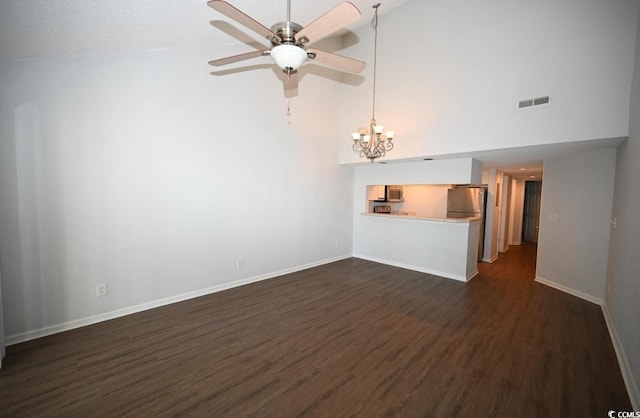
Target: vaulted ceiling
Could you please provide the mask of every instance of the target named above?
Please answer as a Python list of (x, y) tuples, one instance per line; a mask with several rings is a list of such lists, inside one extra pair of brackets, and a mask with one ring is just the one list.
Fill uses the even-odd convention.
[[(117, 53), (209, 46), (213, 47), (229, 46), (260, 42), (259, 37), (234, 22), (207, 6), (206, 0), (104, 0), (98, 1), (76, 0), (1, 0), (0, 5), (0, 61), (32, 59), (53, 57)], [(615, 146), (621, 142), (599, 141), (588, 145), (578, 144), (552, 145), (530, 149), (500, 150), (469, 155), (453, 155), (448, 157), (472, 156), (484, 162), (486, 167), (500, 167), (515, 175), (524, 167), (538, 175), (542, 172), (542, 160), (552, 156), (578, 150), (585, 146)], [(252, 1), (248, 0), (228, 0), (236, 7), (266, 26), (286, 20), (287, 0)], [(292, 20), (305, 26), (339, 3), (341, 1), (323, 2), (312, 0), (292, 0), (291, 11)], [(372, 7), (376, 2), (361, 0), (351, 0), (362, 12), (362, 18), (346, 29), (352, 31), (369, 23), (373, 14)], [(380, 10), (381, 16), (411, 0), (385, 0)], [(268, 44), (266, 40), (261, 40), (264, 45)]]

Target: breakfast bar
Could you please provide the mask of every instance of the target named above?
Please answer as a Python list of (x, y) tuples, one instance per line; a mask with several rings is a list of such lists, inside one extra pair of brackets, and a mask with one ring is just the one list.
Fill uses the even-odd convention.
[(478, 242), (480, 236), (481, 218), (432, 218), (399, 214), (361, 213), (355, 221), (358, 225), (358, 229), (364, 236), (360, 236), (357, 257), (465, 282), (470, 280), (478, 274), (477, 265)]

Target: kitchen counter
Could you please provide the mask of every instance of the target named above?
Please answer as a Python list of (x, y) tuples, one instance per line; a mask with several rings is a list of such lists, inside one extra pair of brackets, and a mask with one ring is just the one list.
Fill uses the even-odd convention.
[(394, 212), (386, 214), (364, 212), (354, 218), (354, 225), (359, 232), (354, 250), (354, 256), (360, 258), (466, 282), (478, 274), (477, 264), (478, 248), (482, 218), (433, 218), (409, 215), (402, 215), (406, 212)]
[(424, 217), (408, 214), (402, 214), (402, 212), (382, 213), (368, 213), (364, 212), (360, 215), (375, 217), (400, 219), (415, 220), (436, 222), (455, 223), (477, 223), (481, 222), (482, 218), (481, 217), (459, 218), (438, 218)]

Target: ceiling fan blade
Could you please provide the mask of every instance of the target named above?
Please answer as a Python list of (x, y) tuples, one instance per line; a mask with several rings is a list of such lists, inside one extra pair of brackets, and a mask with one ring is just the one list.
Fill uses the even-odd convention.
[(291, 71), (283, 70), (284, 92), (285, 98), (290, 98), (298, 95), (298, 71)]
[[(297, 41), (306, 44), (311, 44), (327, 36), (359, 19), (361, 14), (357, 7), (347, 1), (341, 3), (299, 31), (295, 36)], [(301, 40), (304, 36), (308, 41)]]
[(210, 0), (207, 4), (213, 9), (223, 14), (250, 29), (262, 36), (270, 40), (273, 38), (277, 39), (278, 41), (282, 41), (279, 36), (263, 25), (241, 11), (225, 1), (221, 0)]
[(340, 70), (345, 72), (354, 73), (359, 73), (364, 70), (366, 63), (362, 61), (357, 60), (321, 50), (311, 48), (306, 50), (309, 57), (314, 61)]
[(270, 49), (265, 49), (263, 50), (258, 50), (247, 53), (231, 56), (215, 60), (209, 61), (209, 64), (213, 66), (221, 66), (261, 56), (265, 56), (269, 54)]

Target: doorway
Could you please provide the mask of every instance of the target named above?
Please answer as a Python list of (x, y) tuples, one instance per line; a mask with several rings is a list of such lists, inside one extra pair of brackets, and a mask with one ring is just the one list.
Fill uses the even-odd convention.
[(526, 181), (525, 186), (525, 190), (523, 214), (522, 241), (525, 242), (538, 243), (538, 237), (540, 213), (540, 208), (542, 185), (542, 181)]

